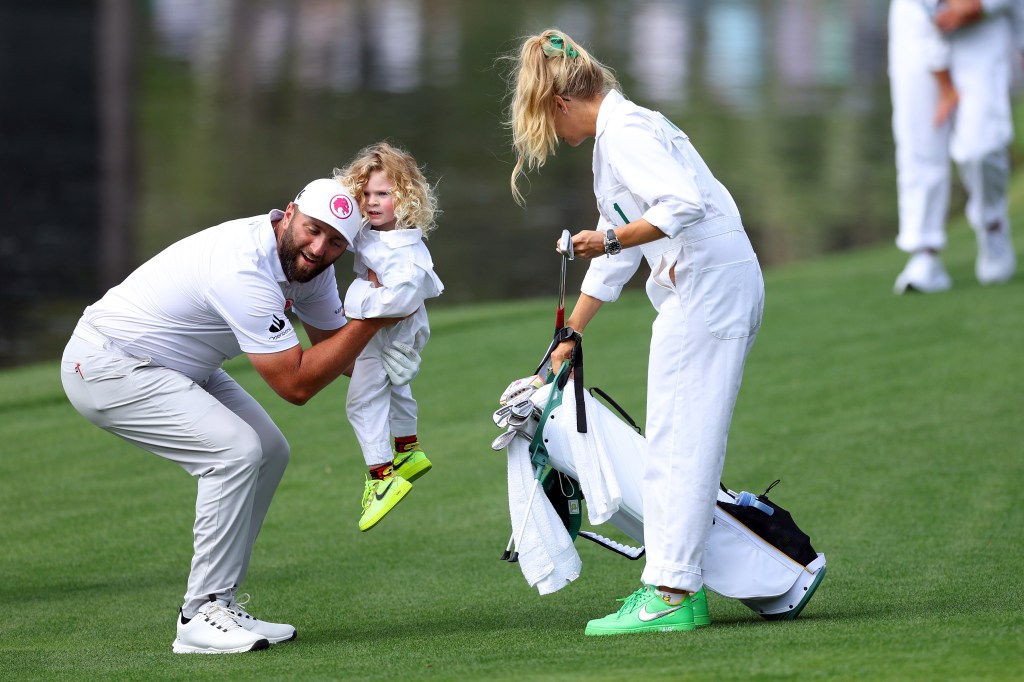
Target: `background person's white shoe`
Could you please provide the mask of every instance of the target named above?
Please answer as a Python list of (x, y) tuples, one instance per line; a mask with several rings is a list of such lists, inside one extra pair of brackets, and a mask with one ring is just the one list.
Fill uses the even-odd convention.
[(1016, 266), (1016, 258), (1008, 228), (1004, 223), (997, 230), (987, 230), (976, 233), (978, 250), (975, 266), (976, 277), (981, 284), (986, 285), (1006, 282), (1013, 276)]
[(297, 633), (295, 627), (289, 624), (282, 624), (265, 621), (256, 618), (247, 612), (244, 607), (249, 601), (251, 595), (243, 594), (241, 601), (233, 599), (226, 608), (239, 624), (244, 628), (267, 639), (271, 643), (279, 643), (294, 640)]
[(926, 251), (921, 251), (912, 255), (907, 264), (896, 280), (893, 291), (897, 294), (902, 294), (908, 290), (926, 293), (935, 293), (951, 289), (952, 281), (937, 254)]
[(269, 648), (269, 642), (266, 638), (242, 627), (220, 602), (209, 602), (203, 606), (195, 616), (186, 622), (181, 612), (177, 618), (177, 636), (172, 645), (172, 652), (182, 654), (192, 653), (211, 654), (221, 654), (240, 653)]

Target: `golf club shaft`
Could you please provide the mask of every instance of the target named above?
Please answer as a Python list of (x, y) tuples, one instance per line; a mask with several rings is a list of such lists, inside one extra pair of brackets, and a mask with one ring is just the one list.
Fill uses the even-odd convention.
[(517, 552), (521, 546), (523, 537), (532, 507), (533, 502), (540, 484), (540, 480), (539, 477), (535, 477), (531, 492), (523, 519), (520, 525), (518, 536), (516, 536), (515, 545)]
[(556, 312), (556, 330), (561, 329), (564, 325), (565, 298), (567, 263), (567, 258), (563, 253), (561, 267), (559, 297), (558, 306)]

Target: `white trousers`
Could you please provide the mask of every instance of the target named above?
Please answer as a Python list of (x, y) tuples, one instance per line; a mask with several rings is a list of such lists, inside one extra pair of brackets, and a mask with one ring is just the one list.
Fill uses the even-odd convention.
[(704, 550), (710, 530), (725, 457), (727, 438), (745, 362), (761, 323), (764, 300), (763, 275), (745, 232), (733, 231), (685, 244), (675, 270), (676, 278), (675, 296), (662, 303), (653, 325), (648, 376), (647, 419), (648, 460), (643, 482), (644, 541), (647, 552), (642, 582), (694, 592), (701, 588)]
[(411, 385), (393, 386), (384, 369), (381, 352), (395, 340), (409, 345), (421, 353), (429, 337), (429, 326), (425, 308), (421, 306), (413, 315), (392, 327), (381, 329), (370, 341), (356, 360), (347, 394), (346, 413), (361, 448), (365, 462), (369, 467), (393, 461), (393, 454), (390, 436), (402, 437), (416, 435), (418, 423), (418, 405), (412, 394)]
[(80, 323), (64, 352), (61, 367), (62, 384), (72, 405), (92, 423), (154, 454), (175, 462), (198, 480), (195, 508), (194, 553), (182, 610), (190, 618), (210, 597), (229, 600), (246, 575), (254, 543), (290, 457), (289, 444), (264, 409), (224, 371), (219, 369), (202, 386), (179, 372), (151, 364), (150, 360), (131, 357), (111, 347), (95, 330)]
[(946, 245), (945, 225), (950, 199), (950, 159), (956, 162), (968, 199), (966, 214), (971, 226), (979, 232), (995, 222), (1007, 221), (1007, 191), (1010, 171), (1008, 147), (1013, 135), (1010, 95), (1013, 57), (1011, 19), (1001, 12), (952, 34), (949, 40), (950, 71), (961, 98), (953, 117), (940, 127), (933, 123), (940, 92), (921, 44), (932, 20), (919, 0), (892, 0), (889, 16), (889, 67), (897, 173), (899, 229), (896, 245), (906, 253), (927, 249), (942, 250)]

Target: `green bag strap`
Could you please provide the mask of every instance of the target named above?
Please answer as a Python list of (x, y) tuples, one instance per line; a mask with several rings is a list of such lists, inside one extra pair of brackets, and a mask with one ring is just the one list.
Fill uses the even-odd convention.
[(544, 444), (543, 434), (545, 425), (554, 409), (561, 405), (562, 401), (565, 382), (560, 380), (571, 371), (570, 363), (563, 363), (557, 374), (553, 376), (549, 372), (548, 381), (551, 387), (547, 403), (541, 415), (539, 424), (529, 447), (535, 478), (540, 479), (542, 474), (548, 463), (548, 453)]

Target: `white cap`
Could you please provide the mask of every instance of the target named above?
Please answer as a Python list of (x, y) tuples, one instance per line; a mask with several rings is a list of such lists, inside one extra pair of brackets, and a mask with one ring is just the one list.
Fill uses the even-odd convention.
[(312, 181), (297, 195), (294, 202), (302, 213), (325, 223), (338, 230), (351, 246), (354, 242), (361, 225), (361, 216), (358, 204), (345, 190), (341, 184), (333, 179), (324, 178)]

